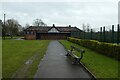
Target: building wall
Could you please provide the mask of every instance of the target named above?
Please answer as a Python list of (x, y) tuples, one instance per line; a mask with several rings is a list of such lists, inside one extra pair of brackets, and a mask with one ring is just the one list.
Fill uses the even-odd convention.
[(33, 31), (31, 31), (27, 32), (29, 31), (25, 32), (25, 39), (28, 40), (36, 40), (36, 33)]
[(35, 40), (36, 39), (36, 35), (25, 35), (25, 39), (28, 40)]
[(51, 40), (55, 40), (64, 39), (68, 39), (66, 38), (70, 35), (69, 34), (65, 34), (57, 33), (45, 33), (47, 34), (44, 33), (42, 34), (37, 34), (37, 39), (41, 39), (48, 40), (46, 39)]
[(34, 40), (38, 39), (49, 40), (56, 40), (63, 39), (67, 39), (67, 37), (71, 37), (69, 36), (79, 38), (80, 36), (80, 32), (76, 31), (72, 31), (71, 33), (35, 33), (37, 32), (30, 30), (32, 31), (26, 31), (25, 34), (25, 39), (28, 40)]

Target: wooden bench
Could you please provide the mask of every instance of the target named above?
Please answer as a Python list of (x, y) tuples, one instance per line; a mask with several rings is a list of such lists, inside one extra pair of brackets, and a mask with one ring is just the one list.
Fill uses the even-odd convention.
[[(80, 61), (83, 57), (83, 53), (85, 53), (85, 50), (83, 50), (79, 48), (77, 48), (73, 46), (71, 46), (71, 50), (68, 50), (66, 56), (70, 56), (75, 60), (71, 63), (74, 64), (80, 64)], [(75, 52), (73, 51), (76, 51), (80, 53), (82, 55), (79, 57), (73, 53)]]

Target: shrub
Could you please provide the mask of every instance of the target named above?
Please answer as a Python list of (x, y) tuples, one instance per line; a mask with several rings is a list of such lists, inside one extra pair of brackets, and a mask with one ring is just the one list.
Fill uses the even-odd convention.
[(96, 41), (97, 40), (92, 40), (80, 39), (69, 37), (67, 38), (68, 40), (69, 41), (77, 44), (88, 48), (102, 54), (116, 59), (119, 60), (120, 60), (120, 57), (119, 59), (120, 55), (120, 46), (116, 44), (109, 43)]

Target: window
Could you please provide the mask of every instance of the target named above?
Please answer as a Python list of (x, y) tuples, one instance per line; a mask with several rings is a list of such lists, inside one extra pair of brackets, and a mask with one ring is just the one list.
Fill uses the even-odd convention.
[(31, 32), (31, 36), (33, 33), (34, 32)]
[(33, 34), (34, 36), (34, 31)]
[(29, 34), (28, 30), (26, 33), (27, 34)]

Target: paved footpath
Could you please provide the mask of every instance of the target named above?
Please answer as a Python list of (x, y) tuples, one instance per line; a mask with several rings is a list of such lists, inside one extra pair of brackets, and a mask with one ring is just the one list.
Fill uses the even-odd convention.
[(38, 67), (38, 69), (34, 77), (37, 78), (91, 78), (91, 76), (79, 65), (72, 65), (71, 62), (65, 55), (67, 52), (66, 53), (65, 49), (58, 41), (54, 40), (52, 41), (51, 41), (48, 47), (46, 54), (43, 59), (40, 63)]

